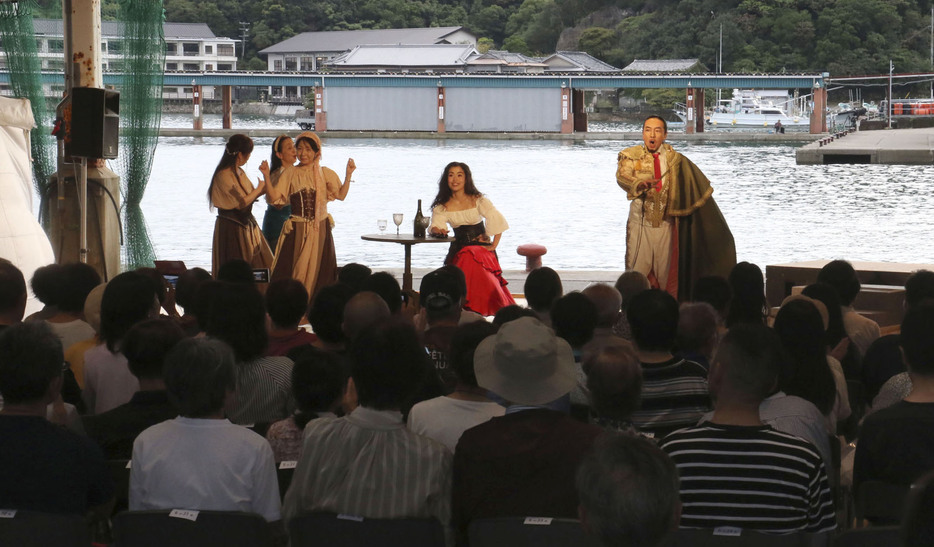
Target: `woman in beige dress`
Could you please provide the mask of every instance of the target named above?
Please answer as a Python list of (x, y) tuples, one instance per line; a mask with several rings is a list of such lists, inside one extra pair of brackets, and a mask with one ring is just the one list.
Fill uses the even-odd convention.
[(255, 188), (241, 167), (249, 160), (253, 147), (253, 142), (247, 135), (235, 134), (227, 141), (224, 154), (215, 171), (207, 193), (211, 208), (218, 208), (213, 243), (212, 271), (216, 275), (222, 265), (230, 260), (241, 259), (250, 264), (254, 268), (268, 268), (272, 266), (272, 253), (252, 213), (253, 202), (265, 193), (266, 182), (260, 180)]
[[(354, 159), (348, 159), (343, 184), (336, 172), (321, 165), (322, 149), (321, 141), (315, 133), (305, 132), (296, 138), (297, 166), (285, 168), (275, 186), (267, 183), (270, 201), (276, 202), (286, 195), (291, 208), (291, 216), (284, 223), (276, 248), (274, 265), (270, 281), (292, 277), (302, 282), (312, 299), (318, 288), (332, 284), (337, 281), (336, 254), (331, 231), (331, 222), (327, 209), (327, 201), (344, 200), (349, 190), (351, 176), (355, 169)], [(269, 178), (269, 165), (264, 161), (260, 168), (268, 182)]]

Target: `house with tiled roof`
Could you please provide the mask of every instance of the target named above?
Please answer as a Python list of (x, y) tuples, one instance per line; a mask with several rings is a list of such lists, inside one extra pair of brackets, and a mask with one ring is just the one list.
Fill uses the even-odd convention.
[(696, 58), (694, 59), (674, 59), (652, 60), (641, 60), (637, 59), (622, 69), (623, 72), (647, 73), (667, 73), (690, 72), (707, 72), (706, 67)]

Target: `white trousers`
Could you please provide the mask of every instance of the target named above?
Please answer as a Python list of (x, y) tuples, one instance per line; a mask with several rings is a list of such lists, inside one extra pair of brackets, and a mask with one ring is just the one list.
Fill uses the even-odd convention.
[(664, 220), (659, 227), (654, 227), (643, 219), (643, 201), (635, 198), (631, 203), (627, 227), (626, 269), (639, 271), (648, 277), (653, 273), (661, 290), (666, 290), (670, 266), (671, 246), (673, 223), (671, 219)]

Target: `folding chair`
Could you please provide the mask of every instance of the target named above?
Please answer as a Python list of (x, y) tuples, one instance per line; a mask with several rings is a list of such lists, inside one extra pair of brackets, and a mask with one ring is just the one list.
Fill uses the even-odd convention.
[(445, 536), (440, 522), (433, 518), (414, 518), (380, 519), (321, 512), (303, 513), (289, 521), (288, 528), (291, 547), (308, 547), (312, 546), (333, 547), (351, 547), (368, 546), (391, 547), (445, 547)]
[(202, 547), (208, 545), (221, 545), (225, 547), (261, 547), (271, 545), (272, 535), (269, 525), (260, 514), (241, 512), (179, 510), (153, 510), (149, 511), (129, 511), (118, 514), (113, 521), (114, 547)]
[(501, 517), (476, 519), (469, 523), (468, 534), (470, 547), (499, 547), (503, 546), (516, 547), (598, 547), (601, 543), (595, 538), (585, 533), (578, 520), (572, 519), (533, 517)]
[(918, 547), (929, 547), (934, 546), (934, 470), (927, 473), (913, 483), (908, 494), (902, 526), (902, 538), (905, 546)]
[(89, 525), (83, 515), (56, 514), (19, 510), (0, 510), (0, 545), (22, 547), (89, 547), (91, 540)]

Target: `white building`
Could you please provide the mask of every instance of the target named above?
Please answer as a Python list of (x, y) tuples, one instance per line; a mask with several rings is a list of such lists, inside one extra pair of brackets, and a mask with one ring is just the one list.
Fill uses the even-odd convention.
[[(236, 70), (236, 40), (216, 36), (205, 23), (167, 23), (163, 27), (166, 44), (165, 71), (195, 72), (228, 71)], [(43, 71), (62, 71), (64, 67), (64, 39), (63, 22), (59, 19), (43, 19), (35, 18), (34, 22), (39, 60)], [(102, 21), (101, 67), (104, 72), (122, 72), (123, 50), (123, 23), (113, 21)], [(191, 98), (191, 87), (173, 87), (164, 88), (164, 98)], [(64, 83), (47, 86), (46, 93), (55, 96), (61, 96), (64, 90)], [(5, 53), (0, 51), (0, 70), (8, 70)], [(205, 88), (204, 98), (213, 98), (213, 88)], [(0, 89), (0, 94), (10, 95), (9, 86), (4, 84)]]
[[(316, 72), (333, 59), (360, 46), (460, 44), (476, 47), (477, 37), (467, 31), (462, 26), (446, 27), (342, 31), (308, 32), (299, 34), (262, 50), (258, 53), (267, 57), (268, 70), (272, 72)], [(308, 89), (299, 89), (295, 86), (274, 86), (269, 89), (271, 98), (298, 100), (312, 90)]]

